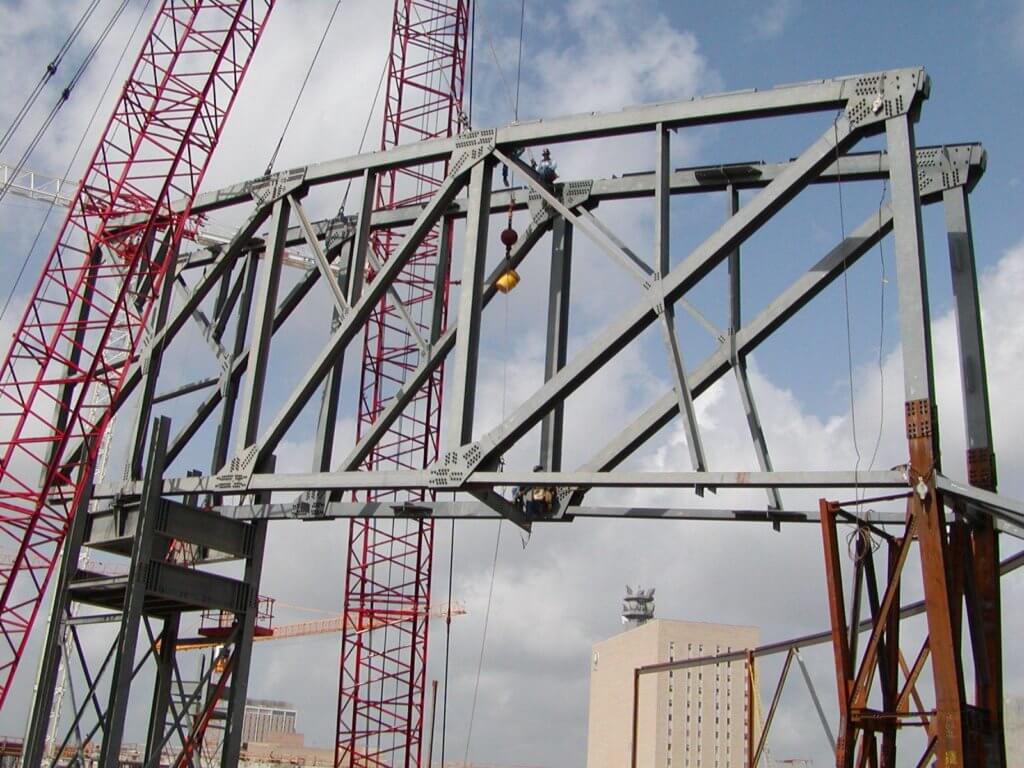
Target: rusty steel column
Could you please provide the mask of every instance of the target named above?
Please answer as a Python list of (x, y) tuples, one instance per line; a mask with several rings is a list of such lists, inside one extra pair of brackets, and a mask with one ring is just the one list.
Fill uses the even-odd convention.
[[(944, 192), (943, 196), (958, 340), (967, 445), (967, 481), (975, 487), (994, 492), (998, 483), (991, 431), (991, 420), (976, 268), (967, 189), (962, 186)], [(1000, 591), (998, 535), (989, 516), (979, 516), (970, 523), (969, 542), (970, 563), (966, 565), (973, 583), (973, 594), (968, 594), (968, 611), (976, 617), (978, 637), (972, 629), (971, 640), (975, 666), (975, 704), (983, 713), (984, 737), (972, 759), (988, 768), (1003, 768), (1006, 764), (1002, 710), (1003, 706)]]
[(950, 589), (950, 573), (944, 510), (935, 487), (935, 473), (939, 470), (938, 433), (936, 418), (927, 288), (912, 118), (907, 115), (886, 120), (886, 132), (890, 161), (890, 178), (894, 224), (895, 259), (897, 268), (906, 407), (906, 427), (909, 451), (909, 480), (914, 491), (910, 501), (911, 514), (916, 518), (935, 692), (936, 714), (932, 721), (930, 746), (940, 767), (964, 766), (964, 689), (961, 660), (957, 652)]
[(853, 764), (853, 730), (850, 709), (850, 701), (853, 683), (853, 662), (850, 652), (836, 522), (836, 505), (822, 498), (819, 503), (824, 551), (826, 579), (836, 676), (839, 711), (839, 720), (836, 742), (836, 768), (850, 768)]

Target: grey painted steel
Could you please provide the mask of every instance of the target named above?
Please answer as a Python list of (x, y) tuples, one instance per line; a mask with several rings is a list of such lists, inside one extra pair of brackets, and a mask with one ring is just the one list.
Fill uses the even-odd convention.
[[(210, 476), (165, 478), (162, 491), (168, 496), (196, 493), (326, 490), (343, 491), (375, 489), (398, 490), (477, 491), (512, 485), (541, 485), (562, 487), (595, 488), (599, 487), (676, 488), (714, 487), (723, 488), (761, 488), (775, 486), (782, 488), (907, 488), (906, 475), (900, 470), (848, 471), (737, 472), (573, 472), (477, 471), (464, 481), (458, 478), (439, 483), (430, 470), (405, 471), (251, 474), (243, 485), (223, 476)], [(97, 486), (93, 497), (107, 500), (120, 494), (137, 495), (141, 489), (140, 483), (108, 483)]]
[[(307, 520), (357, 518), (423, 518), (469, 520), (498, 520), (504, 516), (494, 508), (484, 503), (469, 501), (439, 502), (330, 502), (322, 509), (316, 509), (309, 503), (301, 500), (293, 503), (226, 505), (215, 508), (219, 515), (236, 520), (267, 520), (286, 519)], [(760, 523), (820, 523), (819, 510), (778, 512), (761, 509), (682, 508), (666, 507), (569, 506), (561, 516), (534, 519), (532, 523), (565, 523), (577, 519), (628, 519)], [(905, 525), (905, 513), (874, 512), (865, 517), (874, 525)]]
[[(891, 230), (891, 214), (886, 206), (880, 213), (869, 216), (863, 224), (792, 284), (735, 335), (735, 352), (724, 344), (700, 365), (691, 378), (694, 396), (698, 395), (729, 370), (731, 358), (749, 353), (808, 303)], [(635, 420), (582, 468), (594, 471), (612, 469), (623, 461), (670, 421), (677, 412), (678, 404), (674, 392), (669, 391)]]
[[(242, 741), (242, 729), (252, 654), (252, 647), (258, 613), (259, 587), (261, 577), (267, 529), (267, 521), (253, 521), (252, 526), (252, 552), (245, 562), (243, 581), (249, 587), (247, 608), (237, 619), (238, 640), (234, 652), (235, 656), (227, 708), (227, 726), (222, 749), (222, 764), (226, 766), (238, 765)], [(273, 471), (273, 459), (260, 469)]]
[(815, 707), (816, 713), (821, 723), (827, 739), (834, 754), (836, 747), (836, 739), (831, 729), (805, 663), (803, 660), (798, 648), (794, 649), (797, 661), (804, 681)]
[(284, 241), (292, 208), (289, 196), (275, 200), (272, 217), (270, 247), (261, 261), (256, 291), (253, 298), (254, 308), (250, 346), (252, 362), (248, 369), (242, 395), (241, 422), (236, 441), (236, 453), (241, 454), (252, 445), (258, 434), (263, 395), (269, 363), (273, 318), (281, 276)]
[[(906, 401), (925, 400), (934, 404), (934, 392), (928, 299), (919, 197), (916, 178), (916, 163), (912, 122), (908, 114), (886, 121), (886, 132), (890, 154), (890, 172), (891, 202), (895, 224), (894, 231), (894, 255), (898, 278), (901, 339)], [(938, 460), (938, 435), (933, 433), (936, 461)]]
[(144, 764), (159, 760), (173, 688), (175, 669), (174, 658), (180, 625), (180, 614), (174, 614), (164, 619), (160, 639), (160, 648), (157, 658), (153, 697), (150, 709), (150, 716), (143, 758)]
[[(922, 68), (906, 68), (867, 74), (781, 86), (764, 91), (752, 90), (710, 95), (683, 101), (634, 107), (611, 113), (587, 114), (513, 124), (494, 131), (494, 141), (499, 146), (534, 146), (650, 131), (660, 123), (669, 128), (726, 122), (755, 118), (835, 110), (855, 104), (867, 111), (877, 94), (863, 95), (856, 92), (866, 84), (880, 81), (894, 83), (902, 80), (908, 87), (904, 94), (909, 102), (927, 94), (930, 85)], [(192, 209), (196, 214), (248, 200), (257, 185), (266, 185), (276, 179), (301, 174), (306, 184), (320, 184), (356, 177), (368, 169), (377, 172), (407, 165), (414, 165), (446, 159), (456, 149), (458, 138), (432, 140), (399, 147), (386, 151), (338, 159), (281, 172), (267, 179), (262, 177), (198, 195)], [(182, 204), (176, 201), (172, 206), (176, 211)], [(128, 216), (123, 223), (133, 223)]]
[[(434, 342), (430, 353), (407, 378), (405, 387), (393, 397), (387, 408), (381, 413), (356, 444), (346, 458), (338, 467), (338, 471), (354, 470), (359, 467), (377, 441), (385, 434), (427, 379), (437, 368), (454, 347), (458, 329), (457, 323), (448, 327)], [(513, 268), (518, 266), (550, 226), (551, 218), (545, 218), (539, 226), (531, 222), (513, 249), (509, 262)], [(500, 264), (487, 279), (481, 303), (485, 308), (498, 292), (496, 285), (497, 280), (504, 271), (506, 265)]]
[[(684, 429), (691, 468), (696, 471), (706, 471), (707, 464), (698, 424), (690, 386), (687, 376), (681, 347), (676, 329), (675, 312), (672, 304), (659, 295), (656, 299), (661, 316), (661, 328), (668, 357), (669, 369), (672, 378)], [(670, 165), (670, 135), (660, 124), (656, 131), (656, 140), (655, 249), (659, 276), (669, 274), (671, 270), (669, 169)], [(661, 280), (654, 280), (652, 290), (657, 294), (661, 293)]]
[(79, 503), (77, 512), (71, 524), (63, 549), (59, 573), (55, 584), (51, 612), (45, 635), (23, 749), (22, 764), (26, 766), (41, 765), (45, 754), (48, 727), (52, 712), (53, 700), (65, 647), (65, 636), (68, 631), (66, 621), (70, 607), (69, 586), (77, 570), (91, 494), (87, 488)]
[(164, 281), (153, 318), (146, 330), (146, 336), (140, 356), (142, 360), (142, 379), (135, 417), (133, 433), (134, 441), (129, 459), (128, 470), (133, 478), (141, 479), (147, 434), (147, 428), (152, 416), (156, 386), (162, 363), (165, 339), (154, 334), (154, 329), (160, 328), (166, 323), (176, 282), (172, 274)]
[[(749, 379), (746, 362), (746, 356), (738, 353), (736, 345), (736, 334), (742, 327), (742, 306), (741, 253), (738, 247), (728, 255), (729, 299), (730, 315), (729, 338), (731, 361), (757, 460), (762, 471), (774, 471)], [(731, 184), (727, 189), (727, 216), (731, 218), (739, 209), (739, 191)], [(781, 495), (777, 488), (769, 488), (765, 490), (768, 498), (768, 508), (774, 510), (783, 510)]]
[(469, 188), (470, 212), (467, 222), (457, 321), (462, 332), (456, 339), (454, 371), (451, 380), (451, 396), (448, 417), (451, 427), (449, 431), (450, 440), (455, 447), (472, 441), (475, 404), (476, 382), (479, 351), (484, 273), (488, 242), (489, 197), (494, 165), (485, 161), (476, 164), (472, 169)]
[[(545, 354), (545, 380), (549, 379), (565, 365), (567, 356), (573, 245), (573, 225), (561, 217), (555, 221), (553, 231), (548, 296), (548, 309)], [(562, 467), (564, 404), (560, 403), (541, 421), (541, 430), (539, 464), (548, 471), (560, 471)]]
[(412, 257), (424, 235), (435, 225), (445, 209), (461, 188), (468, 167), (463, 165), (448, 176), (436, 192), (434, 197), (373, 281), (365, 287), (360, 299), (344, 319), (271, 423), (256, 443), (257, 449), (248, 459), (247, 466), (251, 468), (270, 455), (285, 432), (302, 409), (337, 357), (342, 354), (361, 328), (383, 294)]
[(976, 268), (967, 192), (963, 186), (947, 190), (943, 194), (944, 207), (955, 308), (967, 444), (967, 449), (992, 449), (991, 420)]
[[(144, 513), (142, 523), (136, 528), (133, 544), (134, 557), (130, 568), (124, 595), (124, 602), (110, 686), (110, 693), (107, 708), (107, 726), (99, 754), (98, 765), (102, 768), (118, 768), (131, 684), (134, 673), (134, 663), (149, 571), (148, 567), (154, 546), (155, 515)], [(147, 465), (145, 484), (141, 495), (143, 507), (154, 510), (159, 502), (161, 484), (170, 430), (170, 419), (161, 416), (153, 425), (151, 444)]]
[[(737, 247), (794, 196), (833, 154), (840, 152), (852, 140), (849, 122), (841, 116), (831, 128), (774, 180), (667, 275), (662, 278), (665, 303), (673, 302), (708, 274), (729, 252)], [(529, 431), (557, 401), (563, 400), (657, 319), (657, 312), (649, 301), (644, 300), (620, 314), (619, 318), (499, 426), (481, 439), (478, 463), (501, 453)], [(523, 174), (530, 173), (520, 162), (508, 159)]]

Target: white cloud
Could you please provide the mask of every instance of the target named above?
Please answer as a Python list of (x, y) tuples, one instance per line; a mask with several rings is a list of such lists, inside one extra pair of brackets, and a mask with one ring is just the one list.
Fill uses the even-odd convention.
[(752, 15), (750, 23), (753, 36), (765, 40), (778, 38), (785, 30), (788, 24), (799, 11), (799, 0), (771, 0), (760, 5), (760, 9)]

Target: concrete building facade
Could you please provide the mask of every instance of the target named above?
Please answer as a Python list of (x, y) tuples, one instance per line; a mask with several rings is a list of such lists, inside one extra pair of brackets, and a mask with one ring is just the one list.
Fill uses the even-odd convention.
[[(745, 664), (741, 662), (708, 665), (643, 677), (640, 682), (638, 730), (638, 768), (740, 768), (746, 764), (746, 723), (750, 708), (745, 677)], [(633, 670), (639, 666), (698, 657), (757, 647), (760, 632), (754, 627), (724, 625), (656, 619), (594, 645), (592, 650), (587, 768), (621, 768), (629, 765), (632, 743)]]

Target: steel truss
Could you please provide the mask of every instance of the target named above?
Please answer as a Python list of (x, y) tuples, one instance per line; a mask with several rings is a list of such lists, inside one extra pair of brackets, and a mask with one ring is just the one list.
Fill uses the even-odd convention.
[[(982, 748), (989, 765), (1000, 765), (999, 644), (996, 531), (1022, 532), (1022, 505), (994, 494), (994, 463), (989, 432), (977, 429), (985, 382), (967, 194), (985, 170), (985, 154), (977, 144), (915, 148), (913, 128), (928, 93), (928, 79), (922, 69), (898, 70), (517, 125), (335, 160), (248, 181), (199, 196), (194, 211), (248, 206), (248, 220), (231, 244), (181, 256), (178, 272), (189, 288), (154, 329), (152, 351), (132, 366), (116, 405), (134, 395), (140, 415), (188, 393), (200, 402), (167, 445), (167, 465), (195, 445), (203, 423), (220, 414), (209, 474), (164, 477), (155, 486), (165, 498), (202, 493), (222, 516), (242, 520), (350, 517), (505, 517), (525, 528), (537, 523), (496, 491), (515, 484), (550, 484), (560, 489), (557, 509), (542, 522), (566, 522), (581, 515), (815, 522), (830, 530), (833, 505), (810, 512), (784, 512), (778, 492), (787, 488), (872, 489), (907, 500), (921, 553), (936, 700), (929, 710), (930, 754), (942, 765), (973, 765)], [(743, 359), (890, 233), (894, 235), (908, 421), (907, 467), (884, 471), (774, 471), (743, 369)], [(261, 470), (297, 426), (300, 415), (335, 369), (430, 232), (464, 218), (457, 311), (446, 328), (435, 327), (405, 385), (329, 471), (286, 474)], [(487, 273), (488, 219), (511, 206), (531, 218), (508, 258), (517, 267), (548, 232), (554, 232), (546, 381), (498, 426), (481, 434), (474, 427), (481, 322), (506, 263)], [(887, 178), (892, 194), (887, 201), (750, 320), (739, 317), (739, 248), (810, 184), (832, 184)], [(942, 476), (939, 464), (920, 206), (941, 201), (945, 204), (955, 283), (971, 448), (968, 465), (977, 488), (962, 488)], [(674, 382), (669, 390), (576, 471), (561, 470), (562, 409), (574, 392), (642, 333), (655, 325), (661, 331)], [(821, 136), (790, 162), (743, 164), (672, 170), (668, 164), (669, 133), (687, 127), (797, 113), (826, 113), (829, 118)], [(644, 294), (575, 355), (565, 355), (573, 241), (581, 232), (632, 276)], [(639, 133), (654, 135), (657, 152), (654, 172), (547, 186), (516, 158), (521, 148)], [(452, 365), (446, 400), (448, 446), (440, 460), (422, 470), (367, 469), (363, 464), (406, 407), (445, 360)], [(332, 287), (328, 295), (336, 316), (327, 339), (280, 406), (263, 417), (263, 390), (272, 370), (271, 340), (322, 277), (332, 286), (361, 284), (359, 292)], [(759, 472), (718, 472), (705, 464), (691, 402), (732, 370), (739, 380), (760, 464)], [(310, 191), (356, 178), (372, 191), (378, 175), (392, 169), (447, 161), (449, 173), (429, 201), (395, 210), (376, 210), (372, 193), (364, 194), (357, 216), (316, 221), (303, 206)], [(767, 511), (597, 508), (582, 504), (589, 488), (763, 488), (771, 492)], [(697, 366), (685, 365), (671, 310), (692, 311), (684, 297), (718, 265), (731, 262), (731, 325), (713, 352)], [(682, 259), (670, 261), (669, 195), (728, 191), (731, 214), (717, 230)], [(218, 371), (191, 384), (158, 392), (160, 361), (190, 317), (196, 319), (217, 358)], [(593, 211), (603, 203), (624, 198), (654, 198), (656, 261), (649, 264), (631, 251)], [(692, 467), (663, 472), (622, 471), (617, 467), (678, 416), (690, 438)], [(967, 603), (985, 644), (973, 648), (987, 685), (967, 705), (953, 597), (973, 591), (983, 597)], [(536, 427), (542, 427), (541, 460), (550, 472), (501, 471), (502, 456)], [(350, 491), (471, 493), (479, 502), (345, 502)], [(365, 270), (374, 229), (406, 226), (406, 236), (372, 277)], [(315, 264), (287, 292), (279, 291), (283, 252), (301, 245), (311, 250)], [(146, 482), (130, 479), (97, 485), (93, 496), (117, 507), (143, 496)], [(491, 175), (500, 162), (515, 168), (529, 190), (491, 191)], [(862, 733), (867, 726), (855, 702), (840, 731)], [(853, 153), (858, 140), (883, 135), (885, 152)], [(231, 318), (236, 318), (237, 337), (228, 349), (221, 341)], [(303, 491), (296, 502), (276, 502), (273, 493)], [(314, 454), (324, 456), (331, 449), (319, 431)], [(738, 190), (751, 192), (743, 207), (736, 204)], [(840, 678), (841, 697), (854, 691)], [(146, 430), (130, 437), (137, 446)]]

